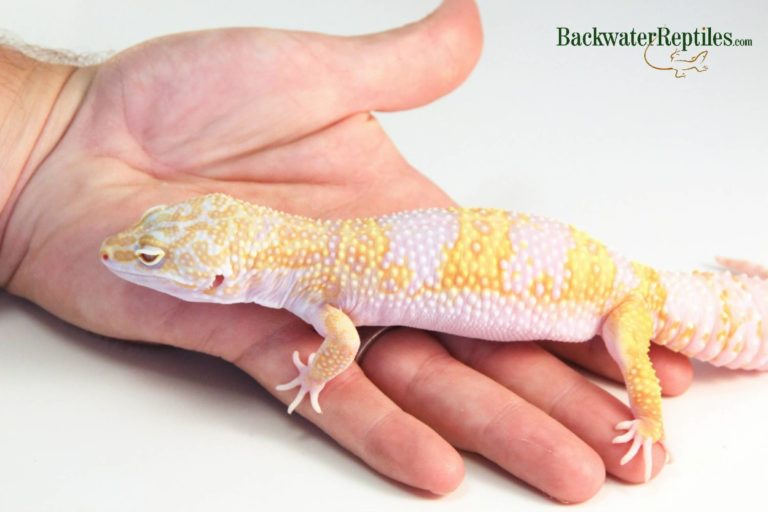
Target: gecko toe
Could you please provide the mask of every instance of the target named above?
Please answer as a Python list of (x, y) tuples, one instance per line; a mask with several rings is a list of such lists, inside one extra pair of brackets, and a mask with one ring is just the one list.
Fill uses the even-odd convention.
[(632, 440), (632, 444), (629, 449), (620, 461), (620, 465), (624, 465), (631, 461), (635, 457), (639, 450), (643, 441), (641, 436), (633, 435)]
[(653, 444), (653, 440), (650, 438), (645, 438), (642, 443), (643, 451), (644, 473), (644, 482), (648, 482), (651, 477), (653, 465), (652, 452)]
[(287, 411), (290, 415), (301, 402), (306, 394), (307, 393), (306, 389), (302, 386), (297, 394), (295, 398), (288, 407)]
[(642, 418), (619, 423), (616, 427), (617, 430), (626, 430), (627, 432), (614, 438), (612, 442), (618, 444), (632, 442), (628, 450), (620, 461), (620, 465), (624, 465), (628, 463), (640, 453), (642, 447), (642, 458), (644, 465), (644, 482), (648, 482), (651, 477), (653, 465), (652, 452), (654, 442), (654, 438), (644, 433), (647, 429), (644, 426)]
[[(283, 384), (277, 385), (275, 389), (279, 391), (284, 391), (299, 387), (299, 389), (294, 399), (288, 407), (287, 411), (290, 415), (300, 404), (308, 393), (312, 407), (318, 414), (322, 413), (319, 403), (319, 394), (326, 383), (317, 383), (309, 378), (309, 366), (304, 364), (300, 359), (298, 351), (294, 351), (293, 356), (293, 362), (299, 374), (292, 380)], [(309, 356), (308, 361), (310, 365), (315, 358), (314, 353)]]

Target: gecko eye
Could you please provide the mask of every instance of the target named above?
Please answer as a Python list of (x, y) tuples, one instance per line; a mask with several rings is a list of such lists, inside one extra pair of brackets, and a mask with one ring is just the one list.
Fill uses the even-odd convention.
[(165, 252), (161, 249), (154, 247), (144, 247), (135, 251), (135, 253), (140, 262), (147, 266), (154, 266), (161, 262), (165, 255)]

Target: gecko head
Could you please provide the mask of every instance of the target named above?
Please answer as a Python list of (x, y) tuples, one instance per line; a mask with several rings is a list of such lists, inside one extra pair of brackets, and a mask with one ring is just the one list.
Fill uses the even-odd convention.
[(101, 245), (99, 257), (108, 269), (125, 280), (191, 301), (210, 302), (223, 302), (227, 297), (237, 298), (239, 276), (233, 272), (232, 257), (232, 232), (236, 227), (236, 219), (243, 216), (241, 202), (225, 194), (209, 194), (168, 206), (156, 206), (146, 211), (134, 226), (107, 238)]

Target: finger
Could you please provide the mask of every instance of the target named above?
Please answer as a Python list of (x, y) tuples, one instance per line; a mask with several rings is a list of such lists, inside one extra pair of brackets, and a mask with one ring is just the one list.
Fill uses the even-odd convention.
[(471, 0), (445, 0), (433, 13), (418, 22), (385, 32), (348, 39), (339, 46), (339, 53), (343, 55), (348, 72), (345, 83), (353, 85), (350, 97), (354, 110), (399, 110), (416, 107), (432, 101), (454, 89), (468, 76), (478, 60), (482, 46), (482, 30), (477, 5)]
[[(319, 427), (344, 447), (380, 473), (403, 483), (438, 494), (444, 494), (456, 489), (463, 477), (463, 462), (456, 450), (430, 428), (398, 407), (368, 380), (357, 365), (353, 365), (327, 384), (320, 395), (323, 414), (314, 413), (308, 400), (304, 400), (295, 411)], [(294, 399), (295, 391), (275, 392), (275, 385), (291, 380), (296, 372), (291, 360), (291, 351), (298, 349), (302, 360), (306, 362), (309, 353), (316, 351), (321, 340), (308, 326), (295, 320), (271, 333), (261, 342), (254, 343), (233, 361), (274, 394), (285, 404)]]
[[(597, 337), (585, 343), (570, 343), (544, 342), (540, 343), (545, 349), (561, 358), (572, 362), (599, 375), (623, 384), (623, 378), (617, 365), (606, 349), (602, 339)], [(660, 380), (663, 394), (667, 396), (677, 396), (686, 391), (692, 382), (693, 370), (689, 358), (681, 354), (673, 352), (662, 346), (651, 344), (650, 355), (654, 368)]]
[[(612, 444), (612, 439), (616, 436), (615, 425), (633, 416), (628, 407), (541, 348), (531, 343), (497, 343), (483, 342), (447, 335), (441, 337), (447, 347), (455, 357), (500, 383), (551, 416), (581, 438), (601, 456), (609, 473), (623, 480), (641, 483), (644, 479), (644, 466), (639, 458), (622, 467), (619, 462), (626, 450), (625, 446)], [(654, 446), (654, 475), (663, 466), (664, 452), (660, 446)]]
[(490, 379), (453, 359), (435, 339), (426, 333), (404, 329), (384, 333), (367, 352), (362, 363), (369, 378), (402, 408), (428, 424), (455, 446), (481, 454), (524, 481), (561, 501), (582, 501), (592, 496), (604, 481), (604, 467), (597, 454), (573, 434), (541, 411)]

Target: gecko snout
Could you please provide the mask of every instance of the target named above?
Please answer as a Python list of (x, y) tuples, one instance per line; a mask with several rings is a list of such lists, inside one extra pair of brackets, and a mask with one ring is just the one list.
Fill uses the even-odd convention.
[(113, 256), (112, 251), (107, 244), (102, 244), (102, 245), (99, 250), (99, 259), (103, 262), (107, 262), (113, 259)]

